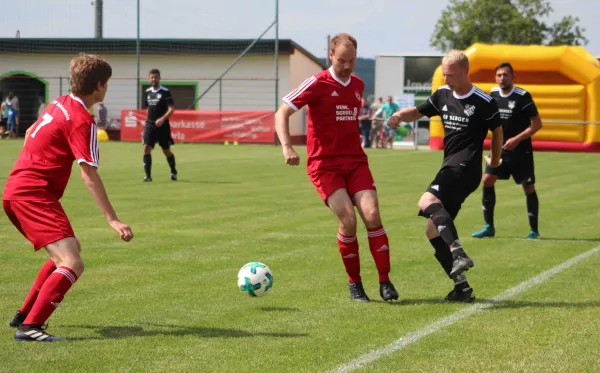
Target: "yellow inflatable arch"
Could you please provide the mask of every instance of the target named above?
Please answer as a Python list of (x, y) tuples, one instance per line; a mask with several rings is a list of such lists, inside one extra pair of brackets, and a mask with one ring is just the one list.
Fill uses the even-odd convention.
[[(471, 81), (484, 91), (489, 92), (495, 85), (495, 67), (502, 62), (510, 62), (515, 70), (515, 84), (531, 93), (544, 124), (543, 128), (533, 136), (533, 145), (535, 150), (564, 151), (577, 151), (600, 152), (600, 62), (580, 46), (535, 46), (475, 44), (464, 51), (469, 56)], [(430, 130), (430, 148), (435, 149), (442, 149), (444, 132), (440, 117), (431, 119)], [(440, 65), (433, 75), (433, 91), (444, 84)], [(489, 146), (489, 138), (485, 145)]]

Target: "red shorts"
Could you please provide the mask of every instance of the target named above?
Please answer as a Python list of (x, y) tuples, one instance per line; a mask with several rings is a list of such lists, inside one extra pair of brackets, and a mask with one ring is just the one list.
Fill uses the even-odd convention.
[(334, 169), (317, 170), (310, 172), (308, 175), (320, 196), (323, 201), (327, 204), (327, 199), (337, 190), (342, 188), (347, 189), (349, 196), (351, 197), (358, 192), (365, 190), (376, 190), (375, 183), (368, 164), (364, 163), (351, 163)]
[(8, 217), (13, 224), (32, 244), (35, 251), (51, 243), (70, 237), (76, 237), (66, 214), (58, 201), (49, 202), (18, 200), (3, 200), (3, 207)]

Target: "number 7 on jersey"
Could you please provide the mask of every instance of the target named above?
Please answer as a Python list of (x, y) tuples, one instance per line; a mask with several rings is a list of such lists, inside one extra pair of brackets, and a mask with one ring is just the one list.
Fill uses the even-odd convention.
[(38, 124), (31, 136), (33, 139), (37, 133), (40, 129), (48, 124), (54, 119), (50, 114), (46, 113), (41, 117), (42, 121)]

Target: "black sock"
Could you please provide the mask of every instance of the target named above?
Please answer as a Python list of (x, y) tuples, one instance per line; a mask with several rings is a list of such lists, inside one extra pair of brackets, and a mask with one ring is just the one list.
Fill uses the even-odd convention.
[(454, 282), (455, 290), (462, 291), (462, 290), (470, 288), (470, 286), (464, 273), (461, 274), (456, 276), (455, 275)]
[(451, 250), (453, 257), (466, 256), (460, 243), (455, 225), (451, 216), (440, 203), (433, 203), (424, 212), (425, 217), (430, 218), (433, 222), (441, 237)]
[(146, 177), (151, 178), (152, 158), (151, 154), (144, 154), (143, 158), (144, 168), (146, 175)]
[(173, 153), (170, 157), (167, 156), (166, 158), (169, 165), (171, 169), (171, 173), (173, 174), (177, 174), (177, 171), (175, 167), (175, 157)]
[(538, 222), (539, 206), (539, 202), (536, 191), (532, 193), (526, 195), (529, 223), (532, 231), (538, 232)]
[(434, 255), (448, 276), (451, 271), (453, 263), (453, 257), (449, 248), (449, 247), (440, 236), (438, 236), (429, 240), (432, 246), (434, 247), (435, 251)]
[(493, 227), (494, 225), (494, 211), (496, 200), (495, 190), (494, 186), (488, 187), (483, 186), (483, 194), (482, 201), (483, 211), (485, 223)]

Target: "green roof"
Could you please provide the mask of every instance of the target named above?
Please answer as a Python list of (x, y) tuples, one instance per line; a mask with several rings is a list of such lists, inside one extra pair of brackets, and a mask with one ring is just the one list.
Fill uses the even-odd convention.
[[(135, 54), (137, 41), (133, 39), (104, 39), (82, 38), (78, 39), (60, 38), (0, 38), (0, 54), (11, 53), (62, 54), (92, 53), (103, 54)], [(240, 54), (252, 43), (254, 39), (140, 39), (140, 54)], [(279, 54), (290, 55), (296, 50), (304, 54), (325, 70), (326, 67), (318, 58), (290, 39), (278, 39)], [(254, 54), (273, 55), (275, 48), (275, 39), (260, 39), (248, 53)]]

